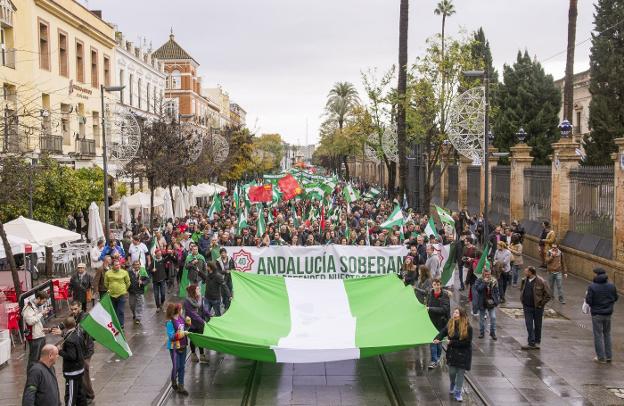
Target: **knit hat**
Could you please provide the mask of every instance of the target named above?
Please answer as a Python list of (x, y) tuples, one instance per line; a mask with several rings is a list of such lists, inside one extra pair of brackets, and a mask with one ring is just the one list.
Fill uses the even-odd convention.
[(602, 274), (606, 274), (606, 271), (602, 268), (595, 268), (593, 271), (594, 273), (598, 275)]

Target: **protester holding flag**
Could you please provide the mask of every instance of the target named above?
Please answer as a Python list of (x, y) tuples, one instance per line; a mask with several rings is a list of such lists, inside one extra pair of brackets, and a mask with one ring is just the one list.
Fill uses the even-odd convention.
[(225, 294), (231, 301), (231, 293), (228, 287), (225, 283), (225, 280), (223, 275), (217, 271), (216, 267), (213, 262), (207, 263), (207, 272), (205, 280), (206, 285), (205, 294), (205, 312), (210, 315), (213, 309), (215, 316), (221, 316), (221, 308), (222, 298)]
[[(235, 270), (235, 265), (233, 259), (229, 257), (225, 248), (221, 248), (219, 252), (220, 256), (216, 263), (217, 271), (223, 275), (225, 284), (228, 289), (222, 289), (222, 299), (225, 310), (229, 309), (231, 296), (233, 293), (233, 286), (232, 281), (231, 272)], [(275, 234), (279, 236), (279, 232)]]
[(87, 404), (83, 386), (84, 360), (84, 352), (82, 339), (76, 328), (77, 324), (75, 318), (71, 316), (65, 319), (63, 323), (65, 330), (63, 334), (63, 340), (58, 354), (63, 358), (63, 375), (65, 379), (65, 406), (82, 406)]
[(187, 348), (187, 342), (188, 328), (191, 324), (189, 319), (187, 324), (182, 316), (182, 305), (178, 303), (169, 303), (166, 310), (166, 319), (167, 317), (166, 327), (167, 341), (166, 346), (169, 351), (172, 362), (171, 383), (174, 390), (182, 395), (187, 396), (189, 392), (184, 389), (185, 368)]
[[(192, 333), (197, 333), (202, 334), (204, 330), (206, 320), (210, 318), (205, 312), (204, 301), (202, 297), (200, 287), (195, 284), (187, 286), (187, 296), (184, 301), (184, 313), (187, 318), (190, 318), (191, 323), (188, 331)], [(196, 362), (209, 363), (204, 353), (204, 349), (200, 347), (198, 348), (200, 356), (197, 357), (195, 349), (196, 349), (195, 345), (191, 341), (190, 345), (191, 355), (191, 361)]]
[(414, 284), (414, 288), (416, 296), (421, 303), (425, 304), (427, 300), (427, 296), (432, 288), (432, 280), (429, 269), (423, 265), (418, 266), (418, 276)]
[[(450, 300), (448, 294), (442, 290), (441, 280), (435, 278), (432, 282), (433, 289), (429, 292), (426, 306), (431, 320), (435, 327), (440, 331), (445, 328), (450, 316)], [(429, 365), (429, 369), (433, 369), (439, 366), (439, 362), (442, 354), (442, 347), (439, 342), (430, 344), (431, 356), (431, 364)]]
[(106, 272), (104, 276), (104, 284), (108, 294), (110, 296), (117, 318), (119, 321), (121, 329), (123, 330), (124, 324), (126, 295), (130, 286), (130, 278), (128, 272), (120, 267), (119, 259), (114, 259), (112, 269)]
[(78, 336), (79, 336), (82, 342), (84, 354), (83, 352), (84, 372), (82, 381), (86, 400), (89, 404), (94, 400), (95, 396), (90, 377), (90, 367), (91, 359), (94, 353), (95, 347), (93, 338), (84, 330), (80, 324), (86, 317), (87, 313), (83, 310), (80, 301), (73, 301), (70, 307), (71, 314), (79, 325), (76, 328)]
[(141, 263), (137, 260), (132, 263), (132, 267), (129, 273), (130, 285), (128, 289), (129, 299), (129, 306), (133, 316), (133, 320), (135, 324), (140, 325), (145, 304), (145, 299), (144, 295), (146, 286), (149, 280), (148, 276), (141, 267)]
[(434, 339), (433, 343), (439, 345), (443, 338), (448, 337), (447, 356), (447, 363), (449, 368), (450, 388), (450, 393), (454, 395), (455, 400), (459, 402), (463, 402), (462, 393), (465, 372), (471, 369), (472, 353), (472, 328), (467, 317), (465, 310), (461, 308), (456, 308), (453, 312), (452, 318)]
[(152, 262), (152, 266), (150, 270), (153, 287), (155, 304), (157, 308), (157, 312), (160, 312), (166, 298), (166, 289), (167, 291), (166, 283), (168, 275), (166, 262), (160, 249), (155, 250), (155, 256)]

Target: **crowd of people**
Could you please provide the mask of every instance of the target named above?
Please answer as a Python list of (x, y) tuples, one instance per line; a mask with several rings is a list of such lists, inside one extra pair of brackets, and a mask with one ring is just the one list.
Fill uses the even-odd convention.
[[(24, 320), (30, 328), (28, 370), (28, 380), (24, 393), (24, 405), (60, 405), (58, 386), (54, 392), (51, 369), (57, 357), (63, 357), (63, 371), (66, 381), (65, 400), (68, 405), (92, 403), (94, 396), (89, 377), (89, 361), (93, 351), (93, 343), (79, 324), (90, 304), (109, 294), (121, 328), (125, 328), (126, 301), (135, 325), (141, 325), (145, 302), (146, 287), (151, 285), (156, 309), (165, 313), (167, 344), (172, 363), (171, 386), (182, 395), (189, 394), (184, 385), (185, 359), (190, 349), (192, 362), (209, 363), (204, 348), (198, 348), (186, 337), (190, 333), (201, 333), (212, 317), (218, 317), (227, 311), (234, 296), (231, 274), (235, 267), (224, 246), (308, 246), (329, 244), (385, 246), (406, 245), (407, 251), (399, 276), (406, 285), (412, 286), (417, 299), (427, 308), (432, 322), (440, 333), (431, 344), (431, 369), (438, 367), (442, 356), (441, 339), (448, 337), (447, 356), (451, 386), (450, 391), (456, 400), (461, 401), (464, 372), (470, 369), (472, 332), (468, 316), (478, 317), (479, 339), (484, 339), (486, 332), (496, 341), (496, 308), (511, 295), (521, 298), (525, 317), (528, 342), (524, 349), (539, 349), (544, 308), (556, 288), (560, 303), (565, 303), (562, 281), (567, 275), (563, 257), (549, 224), (545, 222), (540, 242), (543, 264), (548, 273), (548, 283), (538, 275), (534, 267), (525, 267), (523, 260), (524, 228), (516, 221), (498, 224), (485, 231), (482, 216), (469, 214), (466, 210), (451, 214), (454, 224), (442, 226), (433, 233), (428, 233), (429, 215), (407, 211), (404, 226), (383, 227), (384, 222), (399, 203), (381, 194), (369, 200), (360, 199), (347, 204), (339, 185), (325, 200), (294, 199), (273, 204), (247, 204), (230, 192), (221, 196), (221, 211), (191, 208), (185, 218), (168, 219), (156, 229), (145, 227), (125, 232), (119, 240), (111, 234), (107, 241), (98, 241), (91, 251), (91, 273), (85, 264), (79, 264), (69, 283), (72, 295), (71, 314), (58, 328), (44, 329), (42, 322), (45, 316), (36, 306), (48, 298), (38, 297), (24, 308)], [(617, 293), (603, 270), (597, 269), (594, 283), (589, 287), (586, 300), (593, 317), (597, 362), (611, 362), (610, 319)], [(461, 305), (451, 311), (451, 290), (441, 284), (440, 245), (454, 243), (458, 278), (457, 291), (467, 293), (468, 311)], [(57, 347), (44, 344), (47, 332), (63, 336), (63, 344)], [(355, 182), (351, 185), (364, 197), (371, 185)], [(482, 269), (476, 270), (484, 257), (488, 257)], [(492, 248), (483, 255), (483, 247)], [(189, 283), (183, 284), (183, 274)]]

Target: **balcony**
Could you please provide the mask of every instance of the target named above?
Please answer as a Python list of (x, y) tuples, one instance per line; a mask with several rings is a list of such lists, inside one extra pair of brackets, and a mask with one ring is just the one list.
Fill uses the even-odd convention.
[(57, 154), (62, 154), (63, 152), (62, 148), (63, 144), (63, 136), (56, 136), (48, 135), (46, 136), (40, 136), (40, 150), (42, 153)]
[(96, 149), (95, 140), (91, 140), (84, 139), (80, 140), (77, 140), (76, 149), (77, 147), (76, 153), (82, 156), (87, 156), (91, 157), (95, 156), (96, 152)]
[(1, 49), (0, 52), (0, 62), (1, 66), (4, 66), (13, 69), (15, 69), (15, 58), (16, 50), (14, 49)]
[(5, 137), (2, 144), (2, 152), (12, 154), (19, 154), (32, 151), (31, 150), (28, 145), (28, 137), (26, 136), (22, 137), (12, 134)]

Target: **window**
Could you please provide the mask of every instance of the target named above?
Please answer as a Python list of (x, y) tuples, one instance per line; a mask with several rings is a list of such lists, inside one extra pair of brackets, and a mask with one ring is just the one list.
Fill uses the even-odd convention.
[(133, 106), (133, 78), (134, 80), (133, 74), (130, 74), (129, 77), (129, 105), (132, 106)]
[(150, 97), (150, 85), (151, 84), (147, 83), (146, 88), (146, 108), (147, 112), (150, 112), (150, 106), (151, 102)]
[(181, 75), (180, 71), (176, 70), (175, 70), (171, 72), (170, 87), (173, 89), (181, 89)]
[(84, 77), (84, 46), (82, 42), (76, 40), (76, 78), (78, 82), (84, 83), (85, 78)]
[(137, 94), (138, 108), (140, 109), (142, 106), (141, 91), (142, 93), (142, 80), (140, 77), (137, 82)]
[(71, 145), (70, 128), (70, 115), (73, 109), (71, 105), (61, 103), (61, 134), (63, 137), (63, 145)]
[(101, 146), (101, 142), (100, 125), (99, 112), (93, 111), (92, 114), (92, 132), (96, 147), (100, 147)]
[(99, 86), (98, 69), (98, 53), (96, 49), (91, 48), (90, 56), (91, 62), (91, 83), (92, 87), (96, 88)]
[(110, 87), (110, 59), (109, 57), (105, 55), (104, 58), (104, 85), (108, 87), (109, 85)]
[(41, 69), (50, 70), (50, 51), (49, 32), (49, 28), (48, 24), (39, 19), (39, 51), (40, 67)]
[(582, 130), (581, 121), (581, 111), (577, 111), (576, 114), (576, 132), (580, 134)]
[(59, 31), (58, 41), (59, 53), (59, 74), (62, 76), (69, 77), (68, 58), (68, 43), (67, 34), (63, 32)]
[[(119, 84), (120, 86), (124, 86), (125, 84), (125, 73), (123, 69), (120, 69), (119, 74)], [(120, 93), (120, 100), (121, 104), (124, 104), (124, 90), (126, 89), (123, 89)]]

